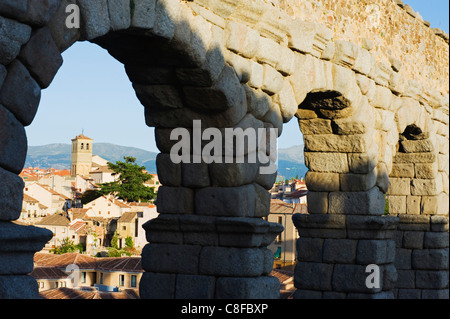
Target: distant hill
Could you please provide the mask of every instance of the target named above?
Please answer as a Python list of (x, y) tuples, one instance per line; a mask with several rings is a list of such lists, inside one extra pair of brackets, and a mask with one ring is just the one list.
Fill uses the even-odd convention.
[[(50, 145), (36, 146), (29, 146), (25, 166), (26, 167), (32, 166), (33, 167), (48, 168), (52, 167), (58, 169), (70, 169), (71, 161), (71, 144), (48, 144)], [(108, 143), (95, 143), (93, 146), (93, 154), (101, 157), (111, 162), (115, 162), (123, 159), (124, 156), (130, 156), (135, 157), (138, 164), (145, 167), (151, 173), (156, 173), (156, 166), (155, 161), (158, 153), (152, 152), (137, 148), (117, 145)]]
[[(39, 167), (44, 169), (52, 167), (58, 169), (70, 169), (71, 161), (71, 144), (49, 144), (41, 146), (29, 146), (26, 160), (25, 167)], [(156, 157), (158, 153), (149, 151), (133, 147), (122, 146), (109, 143), (95, 143), (93, 146), (93, 154), (101, 157), (111, 162), (122, 160), (124, 156), (130, 156), (135, 157), (138, 164), (145, 167), (149, 173), (156, 173)], [(304, 165), (303, 145), (299, 145), (284, 149), (278, 149), (278, 174), (288, 179), (292, 177), (304, 177), (308, 168)]]

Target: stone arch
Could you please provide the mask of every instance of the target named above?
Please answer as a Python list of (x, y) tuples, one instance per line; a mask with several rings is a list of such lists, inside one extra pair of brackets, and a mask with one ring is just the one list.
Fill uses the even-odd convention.
[[(308, 176), (310, 191), (310, 214), (295, 216), (294, 221), (300, 232), (299, 258), (295, 278), (298, 297), (341, 298), (392, 297), (397, 274), (394, 264), (395, 234), (398, 218), (383, 215), (384, 201), (399, 134), (410, 122), (411, 113), (406, 100), (411, 99), (416, 108), (431, 115), (431, 128), (441, 133), (442, 157), (438, 164), (448, 181), (448, 148), (445, 143), (448, 139), (448, 103), (413, 82), (405, 82), (397, 73), (398, 67), (377, 61), (369, 50), (344, 40), (334, 39), (331, 30), (321, 24), (293, 19), (283, 11), (261, 0), (246, 1), (114, 0), (56, 0), (52, 1), (35, 1), (27, 8), (25, 2), (9, 2), (0, 7), (1, 23), (13, 37), (0, 56), (0, 103), (0, 119), (6, 124), (1, 127), (0, 178), (6, 182), (0, 189), (0, 235), (7, 245), (4, 251), (21, 251), (21, 267), (11, 268), (17, 255), (6, 254), (0, 261), (2, 294), (6, 296), (34, 297), (33, 280), (25, 275), (31, 271), (33, 254), (51, 235), (44, 231), (11, 223), (20, 211), (23, 184), (17, 175), (22, 168), (26, 152), (25, 126), (30, 124), (39, 104), (40, 90), (48, 86), (62, 62), (60, 54), (76, 41), (91, 41), (101, 46), (122, 63), (145, 110), (146, 125), (156, 126), (156, 140), (161, 153), (157, 159), (162, 185), (158, 199), (161, 216), (145, 226), (150, 243), (143, 253), (143, 266), (146, 271), (142, 281), (141, 296), (147, 298), (277, 298), (278, 283), (269, 276), (273, 257), (266, 247), (281, 230), (278, 225), (265, 222), (260, 219), (269, 213), (267, 189), (273, 185), (274, 174), (258, 174), (259, 163), (208, 164), (203, 162), (176, 164), (167, 159), (171, 148), (170, 133), (174, 127), (183, 127), (193, 134), (193, 120), (200, 119), (204, 128), (277, 128), (280, 135), (284, 123), (297, 116), (305, 136), (306, 145), (311, 154), (307, 160), (312, 173)], [(365, 286), (365, 266), (371, 263), (380, 264), (383, 284), (373, 291)], [(78, 4), (81, 10), (81, 29), (69, 29), (65, 27), (68, 4)], [(448, 225), (448, 207), (442, 225)], [(191, 147), (189, 157), (199, 156)]]

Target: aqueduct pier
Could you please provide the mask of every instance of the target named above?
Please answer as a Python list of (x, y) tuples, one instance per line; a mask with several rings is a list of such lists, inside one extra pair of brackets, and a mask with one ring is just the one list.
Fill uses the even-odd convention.
[[(283, 124), (296, 117), (304, 137), (309, 214), (293, 216), (300, 235), (295, 276), (296, 298), (448, 298), (449, 131), (448, 34), (431, 27), (420, 15), (401, 1), (311, 0), (222, 0), (0, 0), (0, 298), (37, 298), (37, 283), (28, 275), (33, 269), (33, 256), (52, 236), (47, 230), (14, 224), (21, 211), (23, 182), (18, 175), (23, 168), (27, 150), (25, 127), (31, 123), (38, 109), (41, 91), (49, 86), (62, 63), (61, 53), (77, 41), (89, 41), (103, 47), (122, 64), (144, 108), (146, 124), (155, 128), (159, 153), (157, 164), (161, 187), (158, 196), (159, 217), (145, 225), (149, 243), (141, 254), (145, 273), (140, 284), (141, 298), (278, 298), (279, 282), (270, 276), (274, 256), (266, 247), (282, 229), (262, 219), (269, 214), (269, 193), (277, 174), (260, 174), (259, 163), (173, 163), (168, 159), (173, 142), (169, 138), (172, 128), (192, 128), (193, 120), (200, 119), (204, 128), (278, 128), (281, 135)], [(68, 28), (66, 7), (76, 3), (81, 13), (80, 28)], [(377, 287), (367, 287), (365, 269), (372, 264), (379, 266), (381, 279)], [(387, 197), (389, 214), (384, 214)]]

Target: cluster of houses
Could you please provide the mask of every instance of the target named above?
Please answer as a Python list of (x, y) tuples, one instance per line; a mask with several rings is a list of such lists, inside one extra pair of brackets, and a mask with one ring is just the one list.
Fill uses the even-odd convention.
[[(142, 225), (149, 220), (158, 217), (156, 206), (152, 203), (125, 202), (110, 195), (102, 196), (82, 205), (79, 199), (85, 191), (99, 189), (99, 184), (114, 181), (115, 177), (107, 165), (107, 161), (96, 155), (92, 156), (92, 139), (80, 134), (72, 140), (72, 170), (25, 168), (20, 175), (25, 183), (21, 218), (15, 222), (49, 229), (53, 233), (53, 237), (39, 253), (35, 254), (35, 267), (31, 274), (36, 280), (43, 298), (97, 299), (108, 298), (138, 298), (139, 281), (142, 274), (140, 252), (147, 243)], [(292, 215), (296, 213), (307, 213), (306, 198), (307, 190), (304, 180), (293, 180), (288, 183), (284, 182), (277, 184), (270, 190), (271, 196), (270, 214), (265, 219), (271, 222), (282, 224), (285, 229), (269, 247), (273, 251), (275, 259), (273, 275), (279, 277), (287, 297), (291, 294), (293, 268), (296, 258), (296, 240), (299, 234), (292, 222)], [(128, 246), (131, 237), (134, 255), (117, 257), (104, 257), (108, 249), (112, 245), (113, 237), (118, 249)], [(84, 247), (82, 252), (65, 253), (60, 255), (48, 253), (68, 241)], [(157, 175), (153, 175), (152, 180), (145, 186), (154, 187), (156, 193), (159, 186)]]
[[(22, 172), (21, 176), (25, 183), (21, 216), (17, 222), (49, 229), (53, 232), (54, 236), (44, 249), (49, 251), (60, 245), (67, 237), (75, 244), (82, 243), (87, 254), (94, 254), (110, 246), (113, 235), (117, 234), (119, 248), (124, 248), (126, 237), (132, 237), (135, 248), (140, 249), (145, 245), (146, 241), (142, 228), (142, 224), (158, 215), (154, 203), (126, 203), (110, 195), (106, 196), (101, 196), (83, 205), (76, 205), (78, 194), (90, 189), (98, 188), (97, 184), (88, 178), (79, 176), (72, 178), (49, 173), (41, 176)], [(72, 195), (65, 191), (70, 184)]]

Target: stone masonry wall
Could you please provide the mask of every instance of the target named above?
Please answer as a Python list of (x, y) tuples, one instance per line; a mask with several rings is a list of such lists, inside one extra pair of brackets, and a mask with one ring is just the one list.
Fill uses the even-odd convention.
[(305, 21), (313, 21), (325, 25), (333, 31), (335, 40), (340, 39), (350, 41), (364, 48), (370, 49), (378, 61), (389, 66), (393, 61), (399, 70), (399, 75), (408, 80), (412, 80), (428, 89), (435, 90), (444, 94), (449, 94), (449, 67), (447, 62), (449, 58), (449, 36), (442, 30), (430, 27), (429, 22), (423, 20), (419, 12), (415, 12), (409, 5), (405, 5), (401, 0), (384, 0), (380, 1), (362, 0), (265, 0), (275, 6), (281, 8), (291, 16), (300, 18)]
[[(277, 298), (278, 282), (269, 276), (273, 256), (266, 247), (282, 229), (261, 219), (268, 214), (270, 199), (266, 190), (272, 186), (276, 174), (259, 174), (260, 163), (215, 163), (175, 164), (168, 159), (172, 144), (169, 137), (173, 128), (183, 128), (193, 136), (193, 120), (202, 120), (202, 128), (278, 128), (280, 135), (284, 124), (296, 116), (304, 136), (307, 177), (309, 213), (293, 217), (300, 234), (299, 255), (295, 276), (298, 298), (376, 298), (448, 296), (448, 202), (449, 120), (447, 43), (394, 2), (381, 0), (371, 7), (362, 1), (287, 2), (270, 4), (263, 0), (95, 0), (2, 0), (0, 6), (0, 199), (0, 297), (36, 297), (38, 287), (27, 275), (32, 267), (32, 256), (52, 235), (45, 231), (14, 224), (20, 213), (23, 183), (18, 175), (23, 166), (27, 149), (25, 127), (31, 123), (38, 109), (41, 89), (48, 87), (62, 63), (61, 53), (77, 41), (90, 41), (101, 46), (122, 63), (144, 109), (145, 124), (155, 127), (157, 145), (161, 152), (156, 162), (162, 186), (158, 195), (159, 217), (145, 226), (148, 242), (143, 254), (144, 275), (141, 284), (141, 296), (147, 298)], [(65, 26), (68, 4), (78, 4), (82, 13), (80, 29), (70, 29)], [(380, 287), (373, 289), (365, 286), (367, 264), (379, 264), (382, 278)], [(389, 196), (390, 216), (384, 216), (385, 193)], [(199, 157), (194, 148), (189, 148), (189, 158)], [(387, 12), (378, 22), (378, 8)]]

